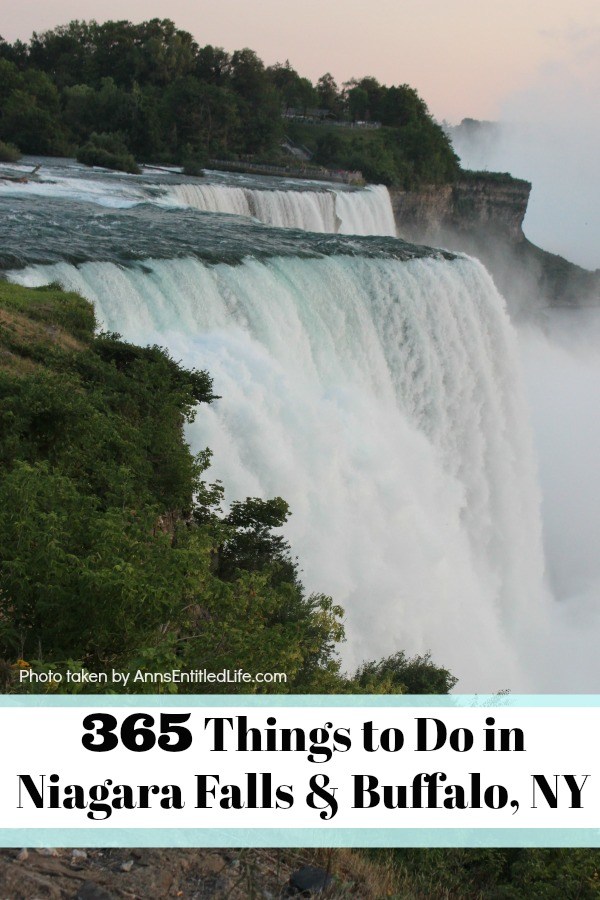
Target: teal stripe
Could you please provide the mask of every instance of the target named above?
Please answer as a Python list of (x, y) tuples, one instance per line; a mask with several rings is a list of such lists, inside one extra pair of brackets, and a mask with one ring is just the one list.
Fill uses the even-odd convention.
[(600, 847), (600, 829), (315, 829), (128, 829), (100, 828), (96, 829), (0, 829), (0, 847), (278, 847), (536, 847)]
[(393, 708), (428, 707), (454, 708), (458, 707), (491, 708), (550, 707), (573, 708), (600, 708), (600, 694), (484, 695), (459, 694), (455, 695), (255, 695), (216, 694), (202, 695), (89, 694), (63, 695), (35, 694), (15, 695), (0, 695), (0, 707), (34, 708), (39, 707), (57, 708), (84, 707), (225, 707), (233, 706), (255, 708), (285, 707), (290, 708), (346, 707)]

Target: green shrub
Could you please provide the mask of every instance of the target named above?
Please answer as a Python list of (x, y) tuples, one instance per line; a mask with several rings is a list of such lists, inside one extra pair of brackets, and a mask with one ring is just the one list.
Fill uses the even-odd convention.
[(94, 132), (90, 137), (87, 143), (78, 149), (76, 157), (79, 162), (89, 166), (99, 166), (117, 171), (121, 171), (132, 174), (140, 174), (140, 169), (133, 156), (129, 151), (121, 135), (117, 133), (106, 133), (98, 134)]
[(483, 170), (470, 170), (466, 169), (461, 171), (460, 176), (461, 180), (466, 181), (470, 181), (482, 183), (487, 182), (498, 184), (522, 185), (531, 188), (531, 182), (524, 179), (517, 178), (507, 172), (499, 172)]
[(21, 151), (13, 144), (4, 142), (0, 140), (0, 162), (15, 162), (21, 158)]
[(393, 693), (424, 694), (448, 694), (458, 681), (448, 670), (433, 663), (429, 653), (408, 658), (402, 650), (377, 662), (368, 662), (360, 666), (354, 678), (357, 688), (362, 692), (374, 686), (385, 687), (386, 692)]
[(200, 177), (204, 175), (204, 170), (208, 164), (208, 153), (202, 149), (194, 148), (188, 144), (184, 149), (181, 156), (181, 162), (183, 167), (183, 171), (185, 175)]
[(205, 165), (201, 162), (193, 160), (187, 160), (183, 167), (183, 174), (190, 176), (200, 177), (204, 176), (204, 171)]

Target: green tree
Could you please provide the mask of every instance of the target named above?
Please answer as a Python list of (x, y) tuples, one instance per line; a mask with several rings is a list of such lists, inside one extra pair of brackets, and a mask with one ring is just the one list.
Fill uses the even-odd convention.
[(448, 670), (433, 663), (429, 653), (409, 658), (401, 651), (379, 661), (366, 663), (359, 668), (354, 678), (356, 685), (363, 690), (373, 687), (383, 688), (391, 693), (426, 694), (448, 694), (458, 681)]
[[(0, 100), (4, 102), (11, 94), (15, 90), (21, 86), (21, 79), (19, 71), (16, 65), (8, 59), (0, 58)], [(0, 116), (1, 114), (1, 106), (0, 108)]]
[(317, 94), (320, 106), (325, 109), (336, 115), (340, 114), (342, 110), (342, 102), (339, 90), (336, 82), (332, 75), (328, 72), (323, 75), (318, 79), (316, 87)]
[(309, 80), (300, 76), (296, 70), (292, 68), (288, 60), (283, 64), (278, 63), (266, 70), (269, 78), (278, 92), (284, 108), (299, 108), (305, 112), (310, 107), (316, 106), (318, 99), (316, 91)]
[(227, 89), (204, 83), (193, 77), (189, 76), (173, 82), (164, 95), (162, 119), (167, 128), (169, 145), (180, 159), (188, 147), (192, 153), (204, 152), (217, 154), (220, 150), (239, 147), (241, 139), (241, 121), (238, 110), (238, 101), (235, 95)]
[(233, 53), (231, 60), (231, 86), (239, 98), (240, 120), (240, 132), (246, 153), (263, 152), (273, 148), (283, 131), (281, 119), (280, 99), (277, 91), (270, 82), (263, 64), (254, 51), (247, 48)]
[(348, 108), (350, 116), (353, 121), (360, 120), (365, 120), (369, 114), (369, 98), (368, 93), (362, 88), (357, 86), (349, 90), (347, 95), (348, 103)]
[[(318, 105), (340, 120), (368, 120), (384, 123), (379, 134), (344, 134), (338, 142), (327, 137), (322, 126), (285, 121), (285, 132), (316, 153), (316, 161), (335, 168), (360, 169), (368, 180), (406, 187), (453, 181), (460, 167), (446, 135), (431, 117), (422, 98), (408, 84), (387, 88), (370, 75), (347, 82), (341, 91), (330, 72), (320, 77), (315, 87), (287, 62), (268, 67), (248, 47), (230, 54), (215, 46), (198, 47), (190, 34), (177, 28), (170, 19), (154, 19), (136, 24), (127, 21), (89, 22), (76, 21), (33, 36), (28, 45), (0, 43), (0, 140), (18, 145), (25, 152), (66, 153), (84, 145), (86, 158), (92, 160), (88, 146), (93, 134), (121, 135), (127, 152), (144, 161), (176, 162), (200, 170), (208, 157), (251, 157), (266, 161), (279, 161), (284, 127), (281, 111), (292, 106), (305, 112)], [(103, 164), (131, 168), (133, 163), (107, 159), (100, 147)]]
[(428, 118), (429, 114), (425, 103), (414, 88), (405, 84), (400, 86), (393, 86), (388, 88), (381, 102), (381, 120), (384, 125), (395, 126), (403, 126), (423, 121)]
[(0, 137), (4, 140), (18, 145), (25, 153), (60, 154), (66, 150), (64, 134), (53, 112), (39, 103), (33, 95), (24, 90), (18, 89), (13, 91), (3, 105), (0, 123)]
[(231, 57), (223, 48), (215, 47), (211, 45), (199, 48), (196, 58), (194, 74), (202, 81), (221, 87), (228, 86), (231, 74)]

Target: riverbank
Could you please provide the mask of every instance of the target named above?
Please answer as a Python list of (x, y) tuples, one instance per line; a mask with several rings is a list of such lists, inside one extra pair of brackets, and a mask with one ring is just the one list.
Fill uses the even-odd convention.
[(366, 182), (360, 171), (331, 170), (324, 167), (311, 165), (285, 166), (280, 166), (240, 161), (227, 161), (216, 159), (210, 159), (207, 164), (212, 170), (244, 174), (252, 174), (264, 176), (316, 180), (360, 186), (364, 186)]

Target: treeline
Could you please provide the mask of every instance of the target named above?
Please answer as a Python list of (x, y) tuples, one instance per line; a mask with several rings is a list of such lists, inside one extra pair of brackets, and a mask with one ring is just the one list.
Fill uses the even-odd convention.
[[(6, 690), (19, 689), (18, 668), (27, 664), (37, 669), (146, 670), (154, 672), (203, 668), (286, 673), (287, 683), (236, 685), (240, 691), (448, 693), (456, 679), (426, 656), (409, 659), (401, 652), (379, 663), (366, 663), (352, 678), (342, 674), (336, 650), (343, 638), (342, 611), (327, 595), (306, 595), (289, 546), (279, 531), (290, 513), (282, 498), (238, 500), (223, 512), (223, 486), (206, 480), (210, 451), (193, 456), (182, 432), (199, 405), (215, 400), (207, 372), (184, 369), (159, 347), (139, 348), (112, 334), (96, 335), (93, 309), (84, 299), (55, 287), (28, 289), (0, 282), (0, 676)], [(184, 686), (189, 691), (231, 690), (231, 685)], [(137, 684), (131, 690), (157, 692), (158, 686)]]
[(299, 134), (315, 153), (315, 161), (334, 167), (361, 168), (370, 179), (408, 186), (423, 182), (442, 182), (454, 179), (460, 166), (443, 129), (434, 122), (423, 100), (407, 85), (386, 88), (370, 76), (338, 87), (329, 72), (313, 84), (287, 63), (267, 67), (250, 48), (230, 53), (212, 46), (199, 47), (190, 34), (177, 28), (172, 21), (155, 19), (138, 25), (124, 21), (103, 23), (75, 21), (42, 34), (34, 33), (29, 43), (0, 41), (0, 141), (31, 154), (70, 155), (85, 147), (98, 147), (118, 158), (130, 156), (142, 162), (164, 162), (197, 165), (210, 158), (235, 159), (251, 157), (258, 161), (275, 162), (281, 158), (281, 140), (291, 126), (282, 114), (293, 109), (303, 117), (316, 107), (336, 122), (377, 121), (384, 127), (368, 133), (338, 128), (333, 136), (327, 126), (307, 126), (310, 134)]

